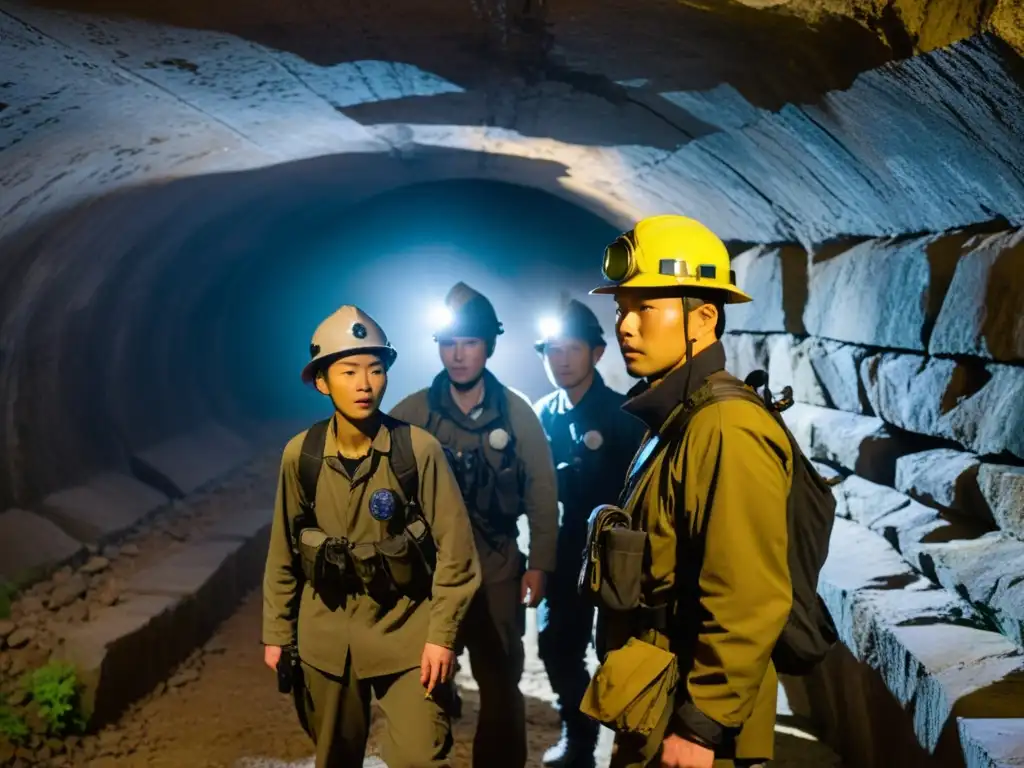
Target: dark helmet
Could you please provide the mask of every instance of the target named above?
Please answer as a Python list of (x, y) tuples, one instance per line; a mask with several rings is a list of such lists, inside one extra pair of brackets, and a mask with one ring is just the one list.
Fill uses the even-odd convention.
[(448, 311), (448, 316), (442, 325), (434, 329), (434, 340), (439, 341), (456, 337), (482, 338), (492, 346), (498, 335), (503, 334), (503, 328), (490, 301), (484, 296), (464, 283), (460, 282), (451, 288), (445, 299), (445, 305)]
[(543, 353), (548, 342), (557, 338), (574, 338), (585, 342), (593, 348), (606, 346), (601, 325), (591, 309), (581, 302), (563, 295), (559, 313), (542, 324), (542, 337), (533, 344), (537, 352)]

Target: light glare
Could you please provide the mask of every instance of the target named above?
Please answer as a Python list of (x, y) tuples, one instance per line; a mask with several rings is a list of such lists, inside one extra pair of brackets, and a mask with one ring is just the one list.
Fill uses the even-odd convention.
[(562, 324), (557, 318), (551, 317), (545, 317), (540, 320), (539, 324), (539, 328), (542, 338), (548, 339), (556, 337), (560, 335), (562, 330)]

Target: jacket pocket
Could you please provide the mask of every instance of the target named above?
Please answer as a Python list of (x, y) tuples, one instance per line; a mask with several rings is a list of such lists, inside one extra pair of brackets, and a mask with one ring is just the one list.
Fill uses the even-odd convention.
[(631, 637), (626, 645), (609, 653), (591, 680), (580, 705), (582, 713), (619, 733), (650, 735), (671, 703), (679, 677), (678, 662), (674, 653)]
[(603, 532), (601, 565), (605, 571), (600, 584), (598, 597), (603, 607), (613, 611), (626, 611), (635, 609), (640, 605), (643, 558), (646, 550), (647, 536), (646, 532), (619, 528), (611, 528)]

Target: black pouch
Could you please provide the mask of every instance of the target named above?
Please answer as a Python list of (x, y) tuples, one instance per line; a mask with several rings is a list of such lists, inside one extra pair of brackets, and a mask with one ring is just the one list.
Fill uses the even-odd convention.
[(351, 558), (353, 570), (366, 594), (379, 604), (384, 605), (391, 601), (392, 591), (389, 578), (383, 567), (382, 558), (375, 544), (358, 544), (351, 547)]
[(507, 522), (514, 523), (519, 517), (522, 509), (518, 470), (514, 463), (512, 466), (502, 468), (496, 472), (494, 491), (496, 497), (498, 509)]
[(390, 585), (397, 593), (415, 600), (423, 599), (429, 596), (432, 580), (420, 551), (408, 533), (403, 530), (402, 534), (386, 538), (375, 545), (380, 557), (380, 564), (388, 579)]
[(601, 535), (601, 565), (604, 571), (599, 588), (598, 599), (604, 608), (614, 611), (627, 611), (635, 609), (640, 605), (643, 562), (647, 541), (647, 532), (616, 527), (605, 530)]

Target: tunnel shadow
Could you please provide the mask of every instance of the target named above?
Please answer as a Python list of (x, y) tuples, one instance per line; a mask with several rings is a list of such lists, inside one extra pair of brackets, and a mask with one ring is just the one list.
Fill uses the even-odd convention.
[[(728, 83), (753, 110), (777, 110), (787, 103), (816, 103), (826, 92), (847, 88), (859, 74), (891, 59), (892, 54), (876, 33), (850, 19), (827, 16), (811, 26), (794, 15), (753, 9), (737, 2), (722, 2), (710, 11), (679, 3), (650, 3), (641, 7), (597, 6), (576, 1), (558, 4), (542, 23), (514, 24), (511, 43), (502, 48), (494, 47), (491, 31), (472, 11), (471, 2), (427, 5), (411, 1), (383, 4), (340, 4), (317, 0), (284, 9), (270, 2), (191, 3), (162, 0), (141, 5), (133, 0), (36, 0), (37, 7), (141, 19), (185, 28), (227, 33), (278, 51), (288, 52), (321, 67), (367, 60), (408, 63), (476, 93), (471, 96), (446, 96), (428, 107), (429, 98), (394, 100), (338, 110), (365, 123), (421, 122), (448, 126), (468, 101), (489, 100), (472, 124), (483, 114), (488, 125), (583, 145), (635, 144), (650, 140), (651, 146), (671, 147), (720, 129), (659, 95), (665, 92), (709, 92)], [(620, 110), (616, 120), (605, 120), (597, 107), (590, 126), (574, 118), (580, 96), (606, 101)], [(523, 119), (545, 99), (566, 104), (556, 119), (533, 125)], [(502, 108), (498, 92), (512, 85), (513, 103)], [(121, 59), (114, 45), (111, 60)], [(614, 132), (603, 124), (620, 125)], [(639, 87), (622, 84), (643, 81)], [(639, 51), (632, 41), (643, 41)]]
[[(407, 349), (414, 344), (424, 352), (404, 355), (400, 367), (407, 372), (417, 359), (435, 371), (439, 364), (419, 317), (403, 319), (401, 302), (388, 302), (386, 293), (358, 295), (349, 276), (361, 271), (364, 286), (371, 284), (365, 255), (346, 247), (346, 228), (361, 225), (356, 214), (341, 215), (362, 203), (418, 184), (499, 181), (510, 189), (533, 190), (558, 197), (557, 204), (592, 218), (568, 228), (551, 223), (562, 245), (534, 253), (520, 253), (477, 271), (493, 270), (496, 286), (515, 272), (517, 262), (566, 259), (565, 253), (599, 253), (620, 214), (563, 186), (567, 168), (559, 163), (448, 149), (425, 149), (413, 158), (384, 154), (335, 155), (240, 172), (205, 175), (127, 189), (55, 213), (0, 241), (0, 321), (8, 332), (0, 396), (14, 418), (0, 422), (0, 443), (7, 455), (0, 474), (0, 508), (34, 505), (49, 492), (75, 486), (106, 468), (130, 473), (130, 457), (139, 451), (212, 417), (245, 434), (266, 414), (238, 395), (254, 361), (267, 361), (268, 349), (284, 342), (281, 333), (235, 326), (226, 334), (222, 315), (226, 305), (258, 315), (257, 306), (246, 306), (246, 275), (259, 268), (277, 271), (281, 285), (306, 275), (317, 297), (294, 297), (288, 308), (265, 304), (265, 317), (276, 317), (297, 335), (287, 343), (299, 355), (257, 365), (300, 389), (297, 374), (314, 324), (345, 300), (365, 301)], [(535, 320), (522, 292), (499, 301), (499, 310), (510, 317), (497, 362), (514, 372), (507, 358), (532, 345)], [(508, 209), (471, 207), (460, 217), (457, 205), (440, 212), (435, 234), (444, 242), (450, 231), (486, 214), (512, 231), (523, 228), (514, 200)], [(297, 254), (318, 248), (335, 235), (340, 244), (331, 251), (331, 280), (314, 280), (316, 263), (302, 263)], [(412, 294), (424, 287), (412, 284), (385, 252), (376, 282)], [(434, 281), (456, 281), (456, 262), (442, 260), (421, 265)], [(377, 215), (381, 240), (402, 232), (408, 221)], [(558, 289), (531, 277), (526, 294)], [(538, 362), (532, 386), (544, 382)], [(250, 358), (237, 356), (241, 342)], [(420, 370), (420, 387), (430, 378)], [(576, 268), (563, 260), (563, 272)]]

